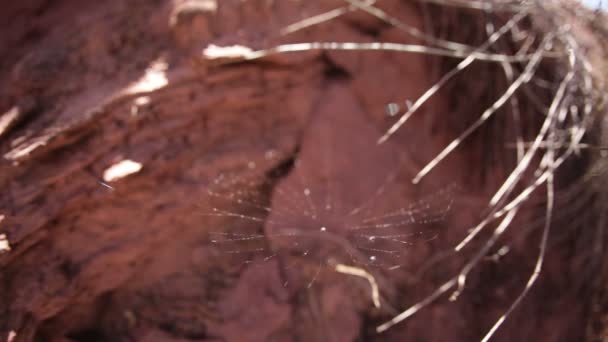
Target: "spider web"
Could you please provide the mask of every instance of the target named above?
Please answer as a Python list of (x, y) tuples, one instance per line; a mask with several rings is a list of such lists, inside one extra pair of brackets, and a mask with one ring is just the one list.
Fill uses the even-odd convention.
[[(208, 190), (209, 210), (204, 215), (218, 220), (209, 233), (210, 244), (224, 256), (229, 256), (242, 264), (262, 263), (278, 258), (284, 261), (284, 268), (303, 263), (316, 267), (311, 284), (321, 267), (340, 263), (370, 269), (388, 270), (397, 268), (407, 261), (411, 248), (421, 243), (428, 243), (439, 236), (442, 223), (450, 211), (456, 189), (454, 185), (444, 186), (433, 192), (414, 199), (406, 193), (406, 188), (412, 188), (410, 177), (405, 173), (408, 160), (394, 155), (394, 151), (375, 144), (380, 132), (358, 142), (345, 141), (336, 134), (337, 130), (349, 131), (348, 122), (357, 120), (353, 117), (331, 118), (316, 122), (311, 128), (319, 138), (300, 151), (284, 176), (277, 180), (276, 175), (251, 176), (251, 172), (220, 173)], [(372, 157), (346, 153), (355, 144), (374, 146)], [(270, 151), (266, 154), (269, 159), (278, 158), (277, 153)], [(251, 162), (247, 165), (248, 171), (255, 170), (255, 164)]]
[[(282, 191), (275, 193), (275, 200), (288, 203), (288, 209), (275, 212), (272, 221), (263, 215), (272, 212), (272, 208), (255, 200), (251, 190), (238, 190), (225, 193), (209, 190), (209, 196), (216, 198), (216, 202), (228, 202), (225, 208), (221, 205), (212, 208), (212, 212), (206, 215), (221, 217), (233, 222), (224, 230), (210, 232), (210, 241), (225, 253), (244, 254), (258, 253), (265, 256), (264, 261), (277, 256), (282, 249), (289, 250), (289, 254), (308, 257), (314, 247), (305, 248), (305, 240), (317, 241), (330, 240), (349, 255), (349, 262), (383, 268), (391, 268), (399, 265), (399, 259), (407, 255), (407, 249), (416, 243), (434, 240), (438, 235), (436, 224), (443, 222), (451, 207), (455, 186), (449, 186), (423, 199), (395, 209), (383, 212), (378, 215), (368, 216), (372, 210), (357, 208), (347, 211), (341, 211), (333, 206), (321, 207), (311, 199), (313, 197), (310, 188), (304, 186), (300, 189), (294, 188), (288, 192)], [(345, 236), (332, 236), (332, 230), (336, 225), (340, 225), (340, 229), (346, 232)], [(267, 233), (259, 226), (250, 224), (253, 223), (268, 224), (275, 233)], [(268, 245), (270, 239), (278, 243), (274, 248)], [(334, 221), (336, 216), (341, 217), (341, 222), (327, 223)]]

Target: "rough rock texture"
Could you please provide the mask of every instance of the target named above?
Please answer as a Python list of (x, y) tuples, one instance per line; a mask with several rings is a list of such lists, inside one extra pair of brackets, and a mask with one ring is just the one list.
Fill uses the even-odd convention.
[[(378, 324), (425, 295), (455, 272), (459, 258), (434, 266), (421, 279), (414, 274), (431, 257), (455, 244), (478, 218), (509, 161), (489, 162), (473, 143), (451, 157), (418, 186), (409, 181), (461, 128), (442, 119), (453, 103), (446, 94), (436, 98), (384, 145), (375, 143), (395, 119), (384, 114), (385, 103), (416, 98), (436, 79), (426, 56), (376, 52), (359, 53), (314, 51), (234, 64), (215, 63), (204, 59), (200, 52), (210, 44), (225, 46), (237, 44), (256, 49), (282, 42), (321, 40), (418, 42), (359, 12), (285, 37), (278, 34), (284, 26), (344, 4), (339, 1), (202, 0), (189, 2), (152, 0), (124, 1), (25, 0), (3, 4), (0, 32), (0, 154), (0, 340), (17, 341), (471, 341), (481, 337), (523, 287), (535, 260), (538, 231), (512, 244), (510, 253), (498, 262), (488, 261), (468, 279), (467, 288), (456, 303), (442, 299), (407, 322), (379, 336), (373, 331)], [(560, 248), (552, 248), (542, 280), (500, 331), (495, 340), (576, 341), (583, 337), (588, 302), (576, 293), (577, 273), (571, 250)], [(413, 238), (399, 250), (389, 242), (360, 241), (354, 228), (393, 211), (397, 220), (409, 220)], [(382, 290), (382, 308), (374, 308), (366, 280), (334, 271), (331, 264), (355, 261), (401, 265), (395, 270), (370, 266)], [(262, 257), (232, 239), (232, 254), (209, 235), (229, 231), (266, 235)], [(424, 20), (417, 6), (406, 1), (384, 1), (381, 6), (399, 18), (422, 29)], [(225, 197), (239, 191), (252, 206)], [(524, 216), (524, 222), (544, 214), (532, 208)], [(421, 200), (421, 211), (405, 210)]]

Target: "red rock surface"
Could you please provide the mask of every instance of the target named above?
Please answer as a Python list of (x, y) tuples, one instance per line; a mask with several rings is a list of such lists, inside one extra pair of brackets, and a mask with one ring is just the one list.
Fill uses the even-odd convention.
[[(455, 273), (462, 259), (454, 257), (431, 267), (420, 280), (414, 273), (426, 262), (459, 241), (480, 216), (508, 161), (486, 155), (500, 135), (477, 137), (416, 186), (410, 180), (464, 125), (459, 118), (448, 119), (455, 94), (438, 95), (382, 146), (375, 142), (395, 120), (384, 113), (386, 103), (416, 98), (435, 81), (436, 71), (427, 56), (377, 52), (310, 52), (280, 55), (255, 61), (222, 65), (201, 57), (204, 47), (240, 45), (256, 50), (287, 42), (326, 40), (367, 42), (376, 40), (417, 43), (399, 31), (361, 13), (352, 13), (331, 22), (286, 36), (279, 35), (284, 26), (344, 4), (339, 1), (204, 0), (185, 3), (178, 1), (120, 1), (25, 0), (3, 4), (0, 32), (0, 110), (6, 122), (1, 130), (0, 195), (0, 270), (0, 340), (12, 341), (469, 341), (479, 339), (522, 289), (535, 261), (538, 231), (511, 244), (511, 252), (498, 263), (487, 261), (468, 280), (466, 290), (455, 303), (443, 298), (408, 321), (378, 336), (376, 326), (424, 296)], [(562, 247), (575, 240), (568, 234), (566, 243), (554, 243), (542, 280), (496, 336), (497, 341), (578, 341), (584, 336), (588, 301), (579, 286), (575, 250)], [(407, 230), (414, 235), (398, 249), (393, 242), (361, 241), (356, 228), (392, 211), (401, 213), (392, 220), (411, 220)], [(383, 264), (372, 268), (381, 288), (382, 308), (373, 308), (367, 281), (333, 271), (332, 264), (356, 261)], [(382, 1), (381, 6), (395, 16), (420, 28), (425, 25), (419, 6), (403, 1)], [(250, 240), (262, 233), (264, 253), (245, 252), (259, 241), (228, 241), (234, 254), (211, 237), (219, 232), (246, 234)], [(543, 216), (543, 210), (529, 209), (520, 222)], [(252, 205), (224, 197), (236, 193)], [(401, 266), (390, 272), (388, 264)]]

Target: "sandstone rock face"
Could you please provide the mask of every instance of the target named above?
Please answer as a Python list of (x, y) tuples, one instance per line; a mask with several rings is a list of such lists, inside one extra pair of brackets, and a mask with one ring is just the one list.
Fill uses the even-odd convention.
[[(511, 252), (498, 262), (485, 259), (456, 303), (443, 299), (382, 335), (374, 332), (377, 325), (426, 295), (456, 272), (463, 257), (448, 257), (443, 263), (428, 263), (462, 239), (486, 208), (488, 199), (513, 159), (492, 156), (505, 133), (481, 133), (416, 186), (410, 181), (465, 125), (459, 118), (448, 118), (455, 102), (468, 102), (467, 95), (439, 94), (383, 145), (376, 143), (397, 118), (385, 114), (385, 104), (417, 98), (437, 80), (436, 63), (420, 53), (319, 51), (277, 55), (250, 61), (233, 61), (227, 52), (265, 49), (279, 44), (310, 41), (421, 43), (378, 19), (353, 10), (327, 23), (286, 34), (285, 27), (344, 5), (343, 1), (177, 0), (83, 2), (26, 0), (4, 4), (0, 29), (0, 339), (4, 341), (469, 341), (479, 339), (525, 285), (535, 260), (539, 230), (532, 230), (524, 240), (517, 231), (509, 234)], [(545, 272), (528, 299), (507, 322), (495, 339), (508, 340), (579, 341), (584, 336), (588, 299), (577, 297), (579, 274), (573, 233), (554, 243), (548, 255)], [(425, 17), (418, 3), (386, 0), (378, 6), (418, 29), (425, 29)], [(375, 306), (367, 279), (334, 271), (338, 263), (368, 269), (380, 288), (380, 307)], [(532, 205), (515, 222), (533, 226), (545, 213)], [(218, 50), (226, 55), (212, 60), (203, 52), (210, 47), (241, 47), (246, 50)]]

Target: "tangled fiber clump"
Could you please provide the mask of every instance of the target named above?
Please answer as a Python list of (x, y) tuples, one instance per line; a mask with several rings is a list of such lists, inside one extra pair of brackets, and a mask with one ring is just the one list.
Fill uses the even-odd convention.
[[(429, 0), (418, 3), (423, 13), (429, 17), (427, 30), (423, 31), (400, 20), (376, 6), (376, 1), (347, 0), (345, 6), (301, 21), (284, 29), (284, 33), (291, 33), (332, 20), (355, 11), (364, 12), (420, 40), (420, 45), (385, 42), (358, 43), (354, 42), (315, 42), (280, 45), (265, 50), (247, 51), (237, 60), (251, 60), (283, 53), (313, 50), (345, 50), (354, 51), (377, 50), (429, 55), (439, 76), (437, 82), (418, 98), (401, 105), (393, 103), (387, 105), (387, 111), (398, 118), (379, 140), (380, 144), (390, 139), (432, 97), (441, 90), (452, 94), (450, 109), (439, 121), (454, 131), (460, 131), (455, 139), (425, 165), (412, 180), (416, 185), (447, 157), (462, 145), (482, 144), (491, 138), (493, 146), (483, 146), (476, 165), (488, 162), (501, 162), (507, 165), (514, 164), (489, 200), (487, 213), (449, 254), (460, 253), (485, 230), (492, 229), (477, 245), (459, 272), (426, 297), (378, 327), (377, 332), (382, 332), (413, 315), (445, 293), (452, 291), (451, 299), (455, 300), (464, 288), (468, 275), (495, 247), (501, 237), (509, 230), (519, 230), (516, 235), (527, 236), (531, 228), (512, 226), (523, 205), (532, 201), (544, 204), (545, 210), (535, 266), (524, 288), (482, 340), (487, 341), (529, 292), (541, 273), (550, 235), (562, 235), (566, 221), (570, 230), (582, 229), (588, 252), (578, 256), (586, 260), (585, 280), (590, 287), (599, 286), (604, 278), (606, 187), (605, 163), (604, 158), (606, 102), (605, 91), (605, 46), (588, 46), (589, 42), (580, 39), (590, 31), (605, 38), (605, 29), (598, 23), (605, 14), (593, 13), (573, 3), (536, 1), (487, 1)], [(483, 179), (484, 167), (471, 171)], [(502, 153), (504, 145), (510, 145), (513, 153)], [(484, 82), (477, 82), (478, 75), (483, 75)]]

